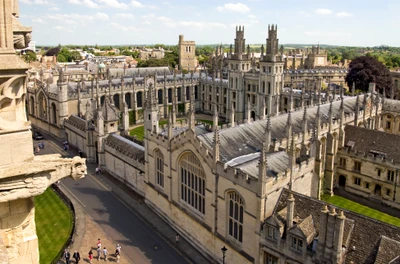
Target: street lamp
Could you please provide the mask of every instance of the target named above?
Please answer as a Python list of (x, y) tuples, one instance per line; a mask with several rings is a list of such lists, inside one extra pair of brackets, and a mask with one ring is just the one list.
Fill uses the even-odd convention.
[(223, 259), (222, 263), (225, 264), (225, 259), (226, 251), (228, 250), (225, 246), (222, 248), (221, 249), (223, 256), (223, 258), (222, 261)]

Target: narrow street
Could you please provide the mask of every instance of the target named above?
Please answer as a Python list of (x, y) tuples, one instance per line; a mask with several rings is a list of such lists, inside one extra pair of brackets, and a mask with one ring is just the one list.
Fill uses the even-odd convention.
[[(88, 164), (88, 174), (83, 180), (75, 181), (70, 178), (64, 179), (61, 184), (64, 185), (81, 204), (84, 208), (85, 212), (100, 226), (111, 239), (122, 245), (124, 255), (130, 259), (136, 264), (147, 263), (189, 263), (186, 259), (172, 246), (161, 237), (150, 227), (137, 216), (135, 212), (125, 205), (110, 189), (97, 179), (94, 171), (95, 167), (93, 164)], [(56, 153), (66, 154), (62, 149), (62, 144), (45, 135), (45, 140), (34, 141), (34, 146), (43, 141), (46, 146), (37, 155)], [(93, 244), (98, 239), (97, 234), (93, 232)], [(108, 245), (113, 248), (116, 245)]]

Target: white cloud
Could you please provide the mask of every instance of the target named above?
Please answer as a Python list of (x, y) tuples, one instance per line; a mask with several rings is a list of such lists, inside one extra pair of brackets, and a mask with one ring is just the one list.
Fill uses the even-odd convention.
[(52, 7), (48, 9), (51, 11), (57, 11), (61, 10), (57, 7)]
[(33, 18), (32, 21), (33, 23), (44, 24), (45, 22), (43, 19), (39, 18)]
[(327, 32), (329, 31), (324, 32), (318, 31), (307, 31), (303, 33), (308, 36), (330, 37), (336, 37), (351, 36), (351, 33), (347, 32), (331, 31)]
[(141, 3), (141, 2), (134, 0), (131, 1), (131, 6), (138, 8), (143, 8), (158, 9), (158, 7), (154, 5), (146, 5)]
[(71, 32), (69, 33), (73, 32), (70, 28), (66, 28), (61, 26), (56, 26), (52, 28), (58, 31), (69, 32)]
[(147, 21), (143, 21), (142, 24), (149, 25), (153, 24), (151, 22), (146, 20)]
[(150, 14), (144, 15), (141, 17), (145, 19), (155, 18), (155, 14), (151, 13)]
[(48, 4), (50, 3), (46, 0), (20, 0), (20, 2), (28, 4), (38, 4), (40, 5), (44, 4)]
[(254, 15), (249, 15), (248, 17), (251, 19), (255, 19), (257, 17)]
[(99, 8), (99, 5), (91, 0), (69, 0), (69, 3), (78, 5), (82, 5), (90, 8)]
[(128, 8), (128, 5), (124, 3), (118, 2), (118, 0), (98, 0), (99, 3), (103, 4), (108, 7), (117, 8)]
[(157, 20), (162, 21), (164, 26), (171, 28), (175, 28), (176, 27), (176, 23), (170, 18), (162, 16), (158, 17), (157, 16)]
[(347, 17), (352, 16), (352, 14), (345, 12), (340, 12), (336, 13), (336, 16), (343, 17)]
[(185, 27), (191, 27), (199, 29), (214, 28), (226, 28), (226, 25), (221, 23), (206, 22), (190, 21), (182, 21), (178, 22), (179, 25)]
[(100, 20), (108, 20), (109, 18), (109, 16), (107, 14), (103, 13), (96, 13), (95, 17)]
[(115, 28), (116, 29), (123, 31), (138, 31), (138, 29), (136, 27), (132, 26), (127, 26), (119, 24), (115, 22), (113, 22), (109, 24), (111, 26)]
[(332, 11), (328, 9), (321, 8), (319, 9), (314, 10), (314, 13), (321, 15), (328, 15), (332, 13)]
[(134, 15), (127, 13), (119, 13), (114, 15), (115, 18), (126, 19), (132, 19), (130, 20), (134, 19)]
[(238, 3), (236, 4), (230, 3), (226, 4), (222, 5), (224, 6), (218, 6), (217, 9), (220, 12), (233, 12), (246, 13), (250, 11), (250, 8), (245, 5), (246, 4)]

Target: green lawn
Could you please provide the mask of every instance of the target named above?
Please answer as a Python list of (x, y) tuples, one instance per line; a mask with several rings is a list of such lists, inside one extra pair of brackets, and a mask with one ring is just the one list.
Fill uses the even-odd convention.
[(400, 227), (400, 219), (396, 217), (391, 216), (381, 212), (362, 205), (339, 196), (334, 196), (330, 197), (330, 196), (325, 195), (321, 198), (327, 202), (337, 206), (372, 218)]
[(52, 262), (63, 248), (72, 230), (73, 224), (73, 218), (72, 213), (68, 207), (54, 191), (49, 187), (44, 193), (36, 197), (35, 198), (35, 217), (36, 227), (39, 245), (40, 261), (41, 264), (47, 264)]
[[(140, 126), (139, 126), (130, 130), (130, 136), (136, 136), (136, 139), (140, 141), (143, 141), (144, 137), (144, 126), (142, 125)], [(213, 125), (213, 121), (208, 120), (196, 119), (197, 121), (211, 125)], [(168, 120), (166, 119), (159, 121), (159, 125), (162, 126), (168, 123)], [(184, 119), (177, 119), (177, 123), (178, 122)], [(222, 123), (218, 121), (218, 125), (222, 125)]]

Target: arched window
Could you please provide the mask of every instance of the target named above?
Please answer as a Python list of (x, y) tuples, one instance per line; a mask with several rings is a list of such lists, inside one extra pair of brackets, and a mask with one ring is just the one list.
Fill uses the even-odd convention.
[(156, 184), (161, 187), (164, 187), (164, 158), (162, 153), (158, 150), (156, 150), (155, 152), (155, 156), (156, 180)]
[(172, 103), (172, 90), (170, 87), (168, 90), (168, 103)]
[(200, 162), (197, 158), (193, 153), (190, 152), (183, 155), (179, 162), (181, 185), (181, 200), (203, 214), (205, 213), (205, 174)]
[(103, 96), (105, 95), (101, 96), (100, 101), (101, 106), (104, 105), (105, 100), (105, 96)]
[(128, 108), (129, 109), (133, 108), (131, 106), (131, 93), (126, 93), (125, 96), (125, 101)]
[(57, 124), (57, 112), (55, 103), (52, 103), (51, 106), (51, 120), (52, 124)]
[(136, 94), (137, 98), (137, 107), (142, 107), (142, 92), (139, 92)]
[(191, 96), (190, 92), (190, 88), (188, 85), (186, 88), (186, 100), (189, 101), (190, 99), (190, 94)]
[(163, 104), (163, 91), (164, 90), (160, 89), (158, 91), (158, 104)]
[(38, 99), (39, 105), (39, 117), (43, 119), (47, 119), (47, 99), (44, 95), (42, 91), (39, 95)]
[(178, 87), (177, 90), (177, 101), (180, 102), (181, 100), (181, 87)]
[(120, 102), (119, 97), (120, 99), (119, 94), (114, 94), (113, 97), (113, 99), (115, 107), (117, 107), (119, 110), (120, 106)]
[(31, 115), (35, 115), (35, 100), (33, 96), (31, 96), (29, 101), (30, 109), (30, 113)]
[(235, 192), (230, 192), (229, 194), (228, 192), (229, 198), (229, 202), (228, 231), (229, 236), (241, 243), (242, 242), (243, 234), (243, 222), (244, 204), (243, 200), (239, 194)]

